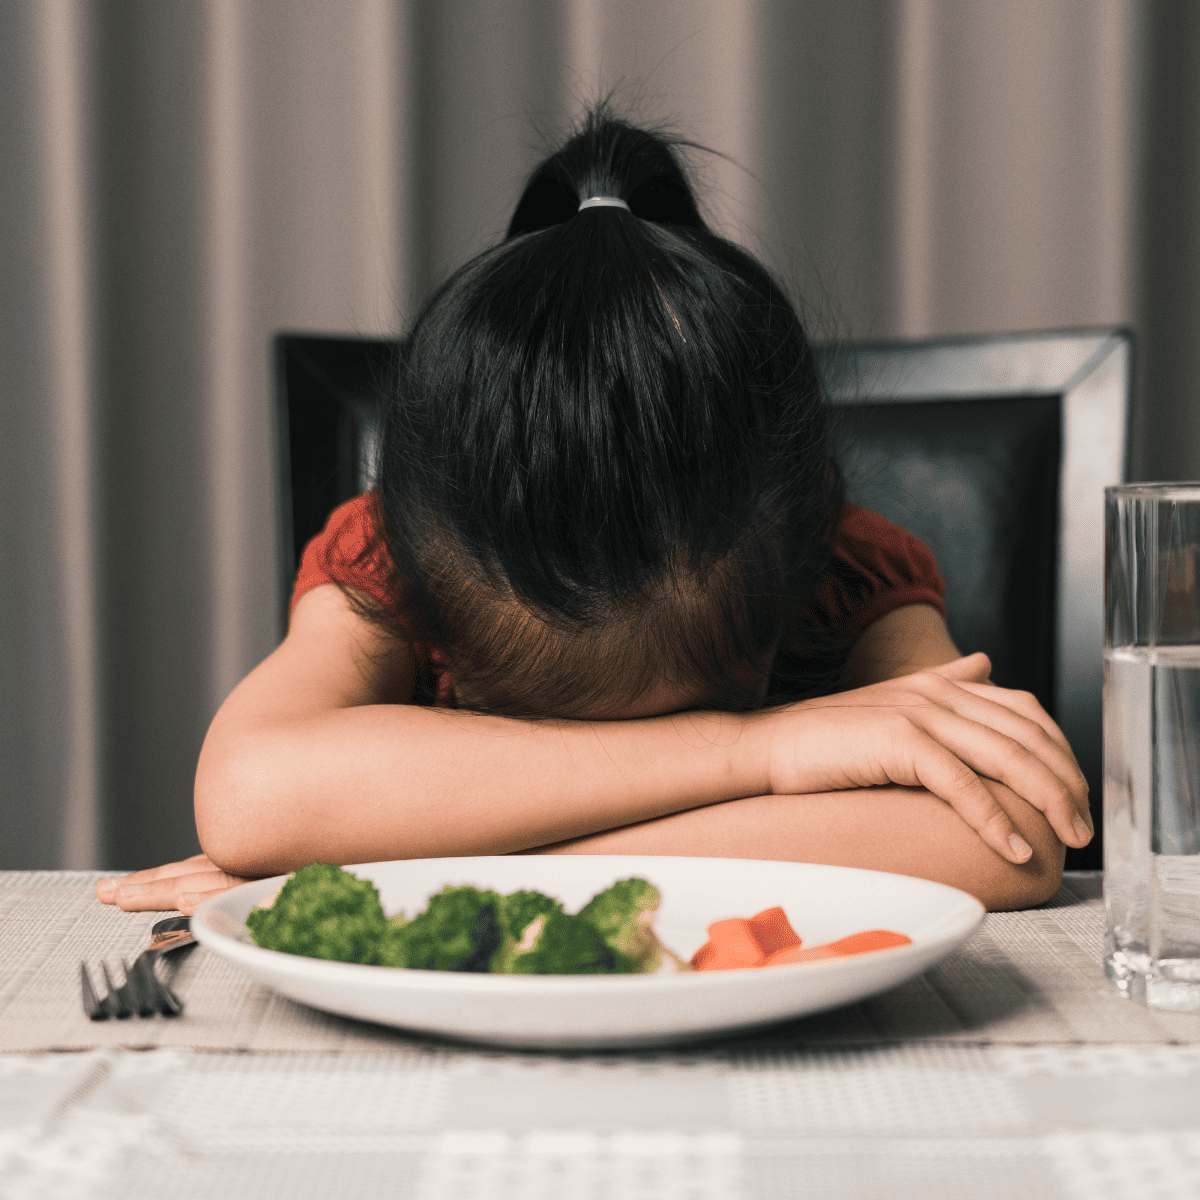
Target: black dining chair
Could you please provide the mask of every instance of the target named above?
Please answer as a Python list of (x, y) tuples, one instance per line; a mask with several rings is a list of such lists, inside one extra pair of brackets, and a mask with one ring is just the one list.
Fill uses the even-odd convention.
[[(910, 530), (931, 547), (945, 581), (949, 631), (963, 651), (985, 650), (992, 659), (994, 683), (1033, 692), (1067, 735), (1090, 785), (1094, 824), (1101, 830), (1102, 754), (1104, 487), (1127, 479), (1128, 410), (1131, 390), (1133, 345), (1127, 329), (1099, 329), (901, 343), (861, 343), (820, 349), (820, 361), (830, 399), (838, 409), (842, 455), (850, 497)], [(1102, 865), (1099, 835), (1086, 849), (1068, 851), (1068, 869), (1097, 869)]]
[[(995, 683), (1033, 692), (1064, 730), (1089, 780), (1095, 826), (1100, 832), (1103, 587), (1103, 487), (1126, 480), (1128, 411), (1132, 373), (1132, 337), (1125, 329), (1100, 329), (916, 342), (859, 343), (820, 347), (817, 354), (835, 416), (850, 498), (912, 531), (932, 548), (945, 581), (950, 633), (963, 651), (984, 650), (991, 658)], [(282, 632), (296, 566), (304, 546), (338, 503), (374, 486), (380, 434), (380, 400), (397, 342), (284, 333), (276, 338), (281, 553)], [(1100, 836), (1088, 848), (1068, 851), (1068, 869), (1098, 869), (1101, 864)]]
[(334, 507), (374, 486), (380, 440), (382, 393), (398, 342), (348, 337), (282, 333), (276, 336), (274, 347), (281, 598), (279, 637), (284, 636), (295, 573), (305, 546), (321, 530)]

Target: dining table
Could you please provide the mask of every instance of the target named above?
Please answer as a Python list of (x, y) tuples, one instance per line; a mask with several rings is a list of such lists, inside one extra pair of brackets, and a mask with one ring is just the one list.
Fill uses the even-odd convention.
[(1196, 1200), (1200, 1195), (1200, 1014), (1150, 1010), (1117, 994), (1103, 971), (1104, 904), (1101, 872), (1068, 872), (1053, 900), (1034, 909), (989, 914), (977, 933), (932, 969), (889, 991), (833, 1011), (685, 1045), (621, 1051), (539, 1051), (461, 1044), (323, 1013), (275, 994), (203, 946), (177, 951), (159, 966), (185, 1005), (182, 1015), (90, 1021), (80, 1000), (80, 964), (128, 962), (145, 944), (159, 913), (128, 914), (94, 899), (96, 873), (65, 871), (0, 871), (0, 1197), (185, 1200), (395, 1196), (429, 1200), (602, 1200), (831, 1198), (864, 1200)]

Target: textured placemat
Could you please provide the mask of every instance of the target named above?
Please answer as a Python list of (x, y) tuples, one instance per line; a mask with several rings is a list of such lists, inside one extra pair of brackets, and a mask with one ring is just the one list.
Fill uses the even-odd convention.
[[(74, 1050), (101, 1047), (175, 1047), (196, 1049), (408, 1055), (430, 1040), (328, 1015), (291, 1002), (250, 981), (235, 966), (199, 947), (178, 953), (173, 983), (187, 1006), (183, 1017), (91, 1022), (83, 1014), (79, 996), (79, 963), (132, 957), (145, 944), (150, 926), (161, 914), (126, 914), (96, 901), (91, 890), (98, 874), (61, 872), (0, 872), (0, 1051)], [(813, 1047), (906, 1042), (1002, 1044), (1104, 1043), (1121, 1044), (1200, 1043), (1200, 1016), (1155, 1012), (1123, 1000), (1110, 989), (1100, 965), (1103, 910), (1099, 872), (1069, 874), (1055, 899), (1039, 909), (990, 915), (979, 933), (935, 969), (883, 995), (843, 1009), (722, 1041), (727, 1048)]]
[(331, 1196), (377, 1196), (430, 1200), (1011, 1200), (1188, 1200), (1200, 1194), (1200, 1046), (968, 1046), (924, 1045), (645, 1055), (635, 1057), (522, 1055), (424, 1047), (400, 1056), (101, 1051), (0, 1057), (0, 1191), (7, 1200), (159, 1200), (166, 1196), (198, 1200), (323, 1200)]

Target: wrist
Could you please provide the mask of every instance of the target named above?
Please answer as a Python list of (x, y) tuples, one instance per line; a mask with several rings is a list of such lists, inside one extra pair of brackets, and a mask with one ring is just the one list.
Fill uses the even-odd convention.
[(723, 799), (739, 799), (752, 796), (772, 794), (771, 748), (773, 733), (777, 720), (774, 710), (760, 710), (746, 713), (712, 712), (701, 714), (705, 721), (696, 732), (722, 754), (721, 773), (725, 786)]
[(650, 739), (642, 743), (642, 752), (651, 756), (640, 773), (649, 780), (658, 777), (651, 786), (665, 798), (673, 795), (670, 807), (675, 811), (761, 794), (767, 790), (768, 774), (763, 756), (763, 740), (758, 733), (759, 714), (709, 710), (690, 710), (657, 717), (645, 729)]
[(828, 703), (828, 697), (818, 697), (762, 710), (748, 715), (745, 752), (747, 761), (756, 773), (754, 783), (756, 795), (798, 795), (839, 790), (852, 786), (841, 772), (828, 770), (825, 760), (833, 748), (828, 728), (822, 728), (822, 710)]

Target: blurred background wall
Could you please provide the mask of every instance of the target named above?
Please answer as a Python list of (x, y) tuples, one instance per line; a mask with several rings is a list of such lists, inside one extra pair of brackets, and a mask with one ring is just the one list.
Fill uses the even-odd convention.
[(664, 123), (730, 157), (694, 157), (715, 224), (765, 257), (801, 295), (819, 335), (915, 336), (1122, 323), (1136, 328), (1139, 356), (1134, 478), (1200, 478), (1200, 5), (1190, 0), (92, 0), (8, 0), (0, 6), (0, 221), (0, 867), (140, 867), (195, 852), (190, 785), (206, 723), (235, 682), (274, 646), (277, 604), (269, 337), (281, 329), (392, 335), (445, 272), (500, 236), (526, 173), (588, 103), (610, 89), (631, 118)]

